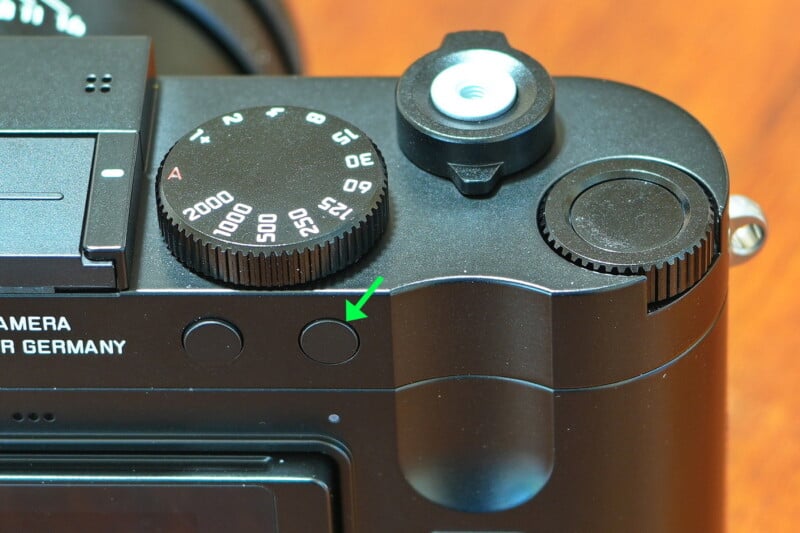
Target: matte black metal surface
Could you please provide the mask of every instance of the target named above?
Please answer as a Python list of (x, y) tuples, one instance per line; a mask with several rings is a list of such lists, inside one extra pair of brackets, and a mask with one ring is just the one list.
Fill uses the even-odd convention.
[[(725, 313), (728, 265), (726, 239), (709, 270), (695, 286), (657, 309), (649, 308), (646, 277), (605, 275), (564, 260), (538, 232), (538, 208), (547, 191), (569, 171), (595, 161), (622, 156), (664, 162), (698, 180), (707, 189), (726, 236), (728, 181), (722, 156), (707, 131), (684, 111), (640, 89), (598, 80), (557, 78), (556, 142), (541, 162), (504, 180), (490, 197), (466, 199), (450, 183), (420, 170), (400, 151), (393, 118), (396, 79), (174, 78), (160, 78), (153, 142), (135, 223), (136, 238), (127, 291), (47, 294), (16, 290), (3, 296), (0, 326), (0, 422), (4, 450), (27, 454), (59, 450), (166, 454), (160, 440), (177, 439), (177, 450), (222, 454), (245, 450), (252, 439), (269, 441), (271, 451), (313, 450), (334, 456), (344, 489), (331, 508), (341, 513), (344, 532), (519, 531), (721, 531), (724, 451)], [(392, 186), (392, 218), (380, 243), (352, 267), (326, 279), (291, 290), (233, 290), (184, 269), (163, 243), (156, 216), (155, 177), (159, 161), (173, 144), (199, 124), (238, 109), (278, 104), (331, 112), (356, 125), (382, 148)], [(321, 319), (343, 319), (346, 299), (356, 301), (379, 276), (386, 280), (367, 304), (368, 319), (350, 324), (360, 340), (357, 356), (345, 364), (323, 365), (305, 355), (298, 340), (307, 325)], [(222, 368), (199, 365), (183, 352), (185, 327), (205, 319), (225, 321), (241, 333), (244, 343), (238, 359)], [(127, 111), (147, 109), (145, 104), (110, 106), (106, 119), (84, 101), (74, 100), (88, 111), (75, 119), (77, 134), (90, 125), (140, 127)], [(47, 118), (31, 104), (12, 120), (38, 135)], [(117, 55), (122, 72), (145, 72), (146, 57)], [(36, 76), (66, 76), (75, 65), (47, 65), (43, 58)], [(94, 60), (91, 40), (74, 53), (79, 70)], [(17, 46), (9, 64), (20, 65), (30, 50)], [(54, 117), (55, 128), (70, 125), (70, 113)], [(44, 57), (55, 54), (56, 46), (38, 49)]]
[[(68, 39), (64, 38), (28, 38), (0, 36), (0, 59), (4, 75), (0, 81), (4, 91), (15, 95), (13, 105), (0, 106), (0, 128), (4, 131), (34, 131), (41, 132), (68, 131), (72, 134), (105, 131), (129, 131), (138, 134), (142, 129), (142, 123), (150, 114), (146, 104), (149, 96), (150, 44), (148, 38), (138, 37)], [(111, 75), (110, 90), (102, 92), (96, 84), (107, 74)], [(95, 85), (96, 91), (87, 91), (88, 85)], [(94, 75), (95, 83), (88, 81)]]

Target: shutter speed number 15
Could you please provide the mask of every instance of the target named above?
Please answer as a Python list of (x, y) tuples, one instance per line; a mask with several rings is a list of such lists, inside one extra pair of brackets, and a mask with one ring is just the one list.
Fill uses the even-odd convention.
[[(257, 242), (263, 244), (276, 242), (277, 223), (277, 214), (268, 213), (259, 215), (257, 230)], [(309, 237), (319, 233), (319, 228), (309, 215), (306, 209), (300, 208), (287, 213), (302, 237)], [(326, 197), (318, 204), (318, 208), (344, 221), (354, 210), (348, 206), (331, 197)], [(358, 154), (350, 154), (345, 157), (345, 165), (350, 169), (374, 166), (373, 153), (366, 152)], [(364, 195), (371, 190), (374, 184), (370, 181), (353, 179), (349, 178), (345, 180), (342, 191), (350, 193), (358, 192)], [(332, 140), (338, 144), (344, 146), (361, 137), (348, 129), (333, 134)], [(309, 113), (306, 117), (307, 121), (314, 124), (321, 125), (326, 119), (323, 114)]]

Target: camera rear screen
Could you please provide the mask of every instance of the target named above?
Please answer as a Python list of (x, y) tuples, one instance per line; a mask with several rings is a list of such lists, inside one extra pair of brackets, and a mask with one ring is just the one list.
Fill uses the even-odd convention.
[(113, 486), (46, 485), (42, 486), (5, 486), (0, 489), (0, 531), (17, 531), (29, 533), (108, 533), (140, 533), (144, 531), (155, 533), (207, 533), (225, 531), (235, 531), (241, 533), (279, 533), (274, 495), (268, 488), (261, 486)]
[(286, 533), (301, 532), (330, 533), (336, 530), (336, 466), (326, 456), (311, 453), (194, 455), (156, 454), (133, 455), (64, 453), (45, 455), (0, 455), (0, 532), (57, 533), (216, 533), (229, 531), (239, 533)]

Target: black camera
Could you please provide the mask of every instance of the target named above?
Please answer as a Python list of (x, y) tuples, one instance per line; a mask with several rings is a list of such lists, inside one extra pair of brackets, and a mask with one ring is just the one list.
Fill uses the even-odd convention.
[[(723, 530), (726, 304), (730, 241), (728, 177), (723, 157), (707, 131), (683, 109), (632, 86), (594, 79), (550, 77), (542, 66), (492, 31), (450, 34), (439, 49), (416, 61), (401, 78), (155, 77), (149, 40), (135, 37), (40, 38), (11, 36), (0, 40), (4, 104), (0, 110), (0, 386), (0, 529), (7, 531), (389, 532), (718, 531)], [(763, 228), (749, 219), (749, 235), (763, 238)]]

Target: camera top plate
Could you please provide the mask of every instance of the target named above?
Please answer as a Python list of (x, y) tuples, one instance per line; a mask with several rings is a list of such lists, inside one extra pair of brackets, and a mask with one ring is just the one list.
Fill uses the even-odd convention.
[[(148, 41), (134, 38), (42, 39), (13, 38), (20, 44), (2, 48), (11, 65), (23, 65), (23, 58), (37, 57), (54, 68), (36, 67), (23, 89), (47, 83), (49, 97), (40, 104), (55, 111), (64, 102), (76, 102), (74, 127), (61, 114), (47, 127), (45, 111), (21, 106), (22, 119), (6, 109), (0, 133), (4, 143), (15, 138), (94, 140), (94, 152), (87, 194), (72, 183), (87, 207), (70, 221), (70, 230), (51, 235), (55, 241), (72, 239), (70, 260), (81, 274), (100, 267), (114, 273), (101, 284), (73, 276), (52, 254), (15, 255), (10, 247), (0, 259), (1, 290), (20, 294), (18, 315), (68, 315), (76, 335), (129, 340), (126, 356), (102, 372), (104, 386), (296, 386), (385, 388), (446, 376), (497, 375), (553, 387), (596, 386), (638, 376), (670, 361), (708, 331), (723, 309), (728, 263), (724, 247), (698, 286), (662, 307), (652, 307), (646, 276), (600, 273), (569, 261), (554, 251), (539, 231), (541, 205), (556, 183), (574, 170), (599, 161), (653, 161), (669, 165), (696, 179), (709, 196), (724, 233), (728, 186), (725, 162), (709, 133), (689, 114), (658, 96), (627, 85), (581, 78), (556, 78), (555, 139), (551, 150), (533, 166), (506, 177), (491, 194), (466, 198), (447, 179), (425, 172), (405, 157), (398, 141), (396, 119), (396, 79), (251, 77), (204, 78), (164, 77), (152, 82)], [(387, 163), (389, 219), (380, 241), (354, 265), (321, 280), (280, 290), (248, 289), (218, 283), (187, 269), (172, 256), (163, 239), (155, 200), (157, 169), (172, 145), (208, 121), (245, 108), (300, 106), (341, 117), (371, 138)], [(386, 279), (370, 303), (370, 321), (354, 326), (362, 352), (386, 355), (350, 358), (340, 369), (310, 367), (298, 344), (299, 333), (316, 320), (344, 318), (344, 300), (363, 293), (378, 278)], [(164, 350), (183, 354), (182, 331), (190, 324), (205, 318), (224, 318), (241, 333), (245, 348), (228, 373), (211, 374), (202, 369), (154, 371), (162, 365), (193, 363), (158, 356)], [(54, 365), (75, 368), (67, 359), (8, 359), (24, 366), (28, 384), (52, 384)], [(98, 57), (115, 64), (111, 92), (86, 92), (88, 65), (101, 83), (106, 65)], [(88, 386), (97, 374), (71, 371), (58, 375), (62, 385)], [(19, 200), (0, 201), (9, 217), (31, 213)], [(30, 227), (43, 227), (58, 216), (43, 214), (28, 219)], [(250, 355), (268, 351), (282, 354), (280, 364)], [(20, 88), (6, 76), (0, 82), (8, 94)], [(610, 359), (590, 355), (609, 351), (624, 354)], [(29, 298), (42, 292), (56, 292), (53, 298)], [(60, 161), (42, 161), (51, 168), (59, 168)], [(575, 326), (592, 332), (575, 336)]]

